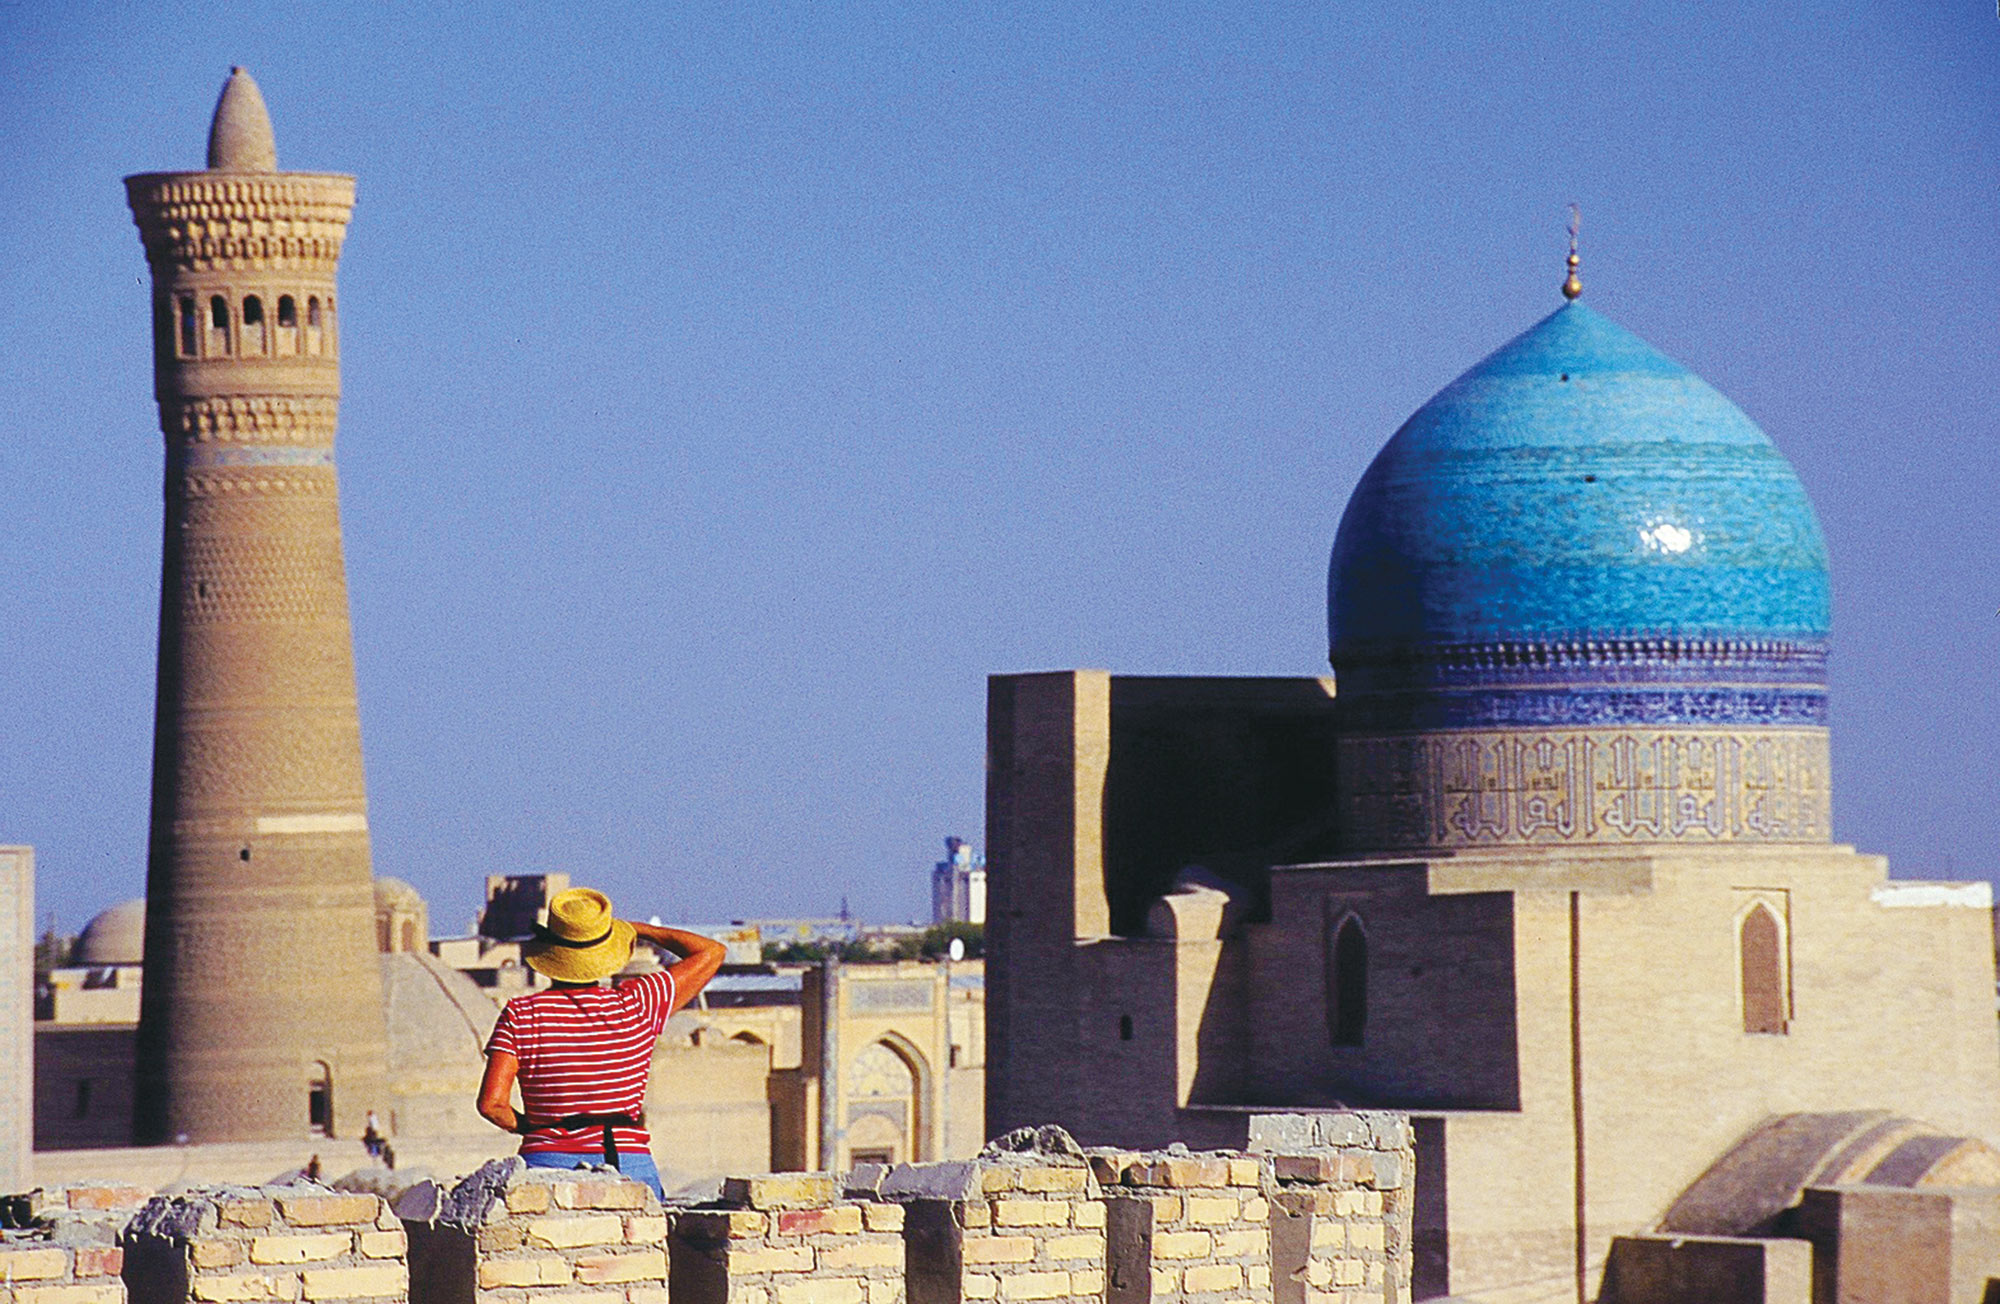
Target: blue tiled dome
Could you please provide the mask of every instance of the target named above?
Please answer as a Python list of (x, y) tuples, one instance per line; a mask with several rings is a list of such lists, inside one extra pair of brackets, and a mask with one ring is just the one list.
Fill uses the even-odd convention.
[(1431, 648), (1638, 640), (1776, 642), (1822, 648), (1830, 622), (1826, 549), (1811, 505), (1791, 466), (1742, 411), (1698, 377), (1594, 310), (1572, 301), (1461, 375), (1414, 414), (1374, 459), (1347, 507), (1333, 551), (1329, 580), (1329, 638), (1335, 664)]

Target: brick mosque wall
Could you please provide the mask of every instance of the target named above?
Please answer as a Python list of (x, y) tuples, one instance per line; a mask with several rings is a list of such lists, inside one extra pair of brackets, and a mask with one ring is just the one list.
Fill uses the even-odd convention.
[(419, 1182), (395, 1200), (303, 1183), (262, 1187), (207, 1187), (157, 1197), (132, 1188), (83, 1188), (5, 1201), (1, 1221), (27, 1225), (0, 1233), (0, 1304), (985, 1304), (1403, 1304), (1410, 1299), (1410, 1137), (1405, 1119), (1370, 1115), (1291, 1147), (1267, 1137), (1258, 1152), (1081, 1151), (1057, 1128), (1003, 1139), (975, 1160), (731, 1178), (712, 1199), (662, 1205), (647, 1187), (608, 1171), (529, 1170), (517, 1159), (497, 1160), (455, 1183)]

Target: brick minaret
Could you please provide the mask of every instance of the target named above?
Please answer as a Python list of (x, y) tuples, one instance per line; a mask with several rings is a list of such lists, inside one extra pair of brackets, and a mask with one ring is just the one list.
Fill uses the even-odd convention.
[(293, 1138), (317, 1129), (354, 1136), (367, 1109), (387, 1110), (382, 990), (374, 944), (370, 850), (333, 449), (339, 390), (335, 270), (355, 191), (352, 177), (278, 171), (271, 125), (256, 83), (239, 67), (224, 86), (211, 127), (206, 171), (132, 175), (125, 185), (152, 272), (156, 392), (166, 446), (163, 562), (143, 1004), (138, 1048), (137, 1139), (143, 1143)]

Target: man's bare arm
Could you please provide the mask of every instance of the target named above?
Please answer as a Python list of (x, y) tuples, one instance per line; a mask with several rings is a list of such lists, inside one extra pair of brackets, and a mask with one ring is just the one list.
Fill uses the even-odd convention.
[(707, 984), (719, 969), (726, 955), (726, 947), (721, 943), (702, 935), (664, 926), (634, 922), (635, 933), (640, 939), (665, 946), (683, 958), (668, 968), (675, 982), (675, 1009), (680, 1008)]

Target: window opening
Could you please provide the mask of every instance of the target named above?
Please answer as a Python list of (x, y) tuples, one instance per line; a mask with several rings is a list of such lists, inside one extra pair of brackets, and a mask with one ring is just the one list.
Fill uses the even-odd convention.
[(218, 295), (211, 297), (209, 308), (209, 323), (208, 356), (227, 356), (231, 351), (229, 306), (226, 299)]
[(292, 356), (298, 352), (298, 313), (295, 299), (290, 294), (279, 297), (277, 308), (277, 331), (275, 352), (281, 356)]
[(1747, 1034), (1785, 1034), (1787, 1030), (1781, 927), (1772, 911), (1761, 902), (1752, 907), (1742, 920), (1739, 932), (1743, 1029)]
[(1128, 1014), (1120, 1015), (1119, 1026), (1120, 1041), (1129, 1041), (1133, 1039), (1134, 1033), (1134, 1024), (1132, 1016)]
[(242, 311), (246, 352), (263, 355), (267, 350), (267, 336), (263, 306), (258, 296), (249, 296), (244, 300)]
[(312, 1132), (321, 1135), (332, 1135), (331, 1069), (324, 1061), (314, 1063), (311, 1077), (308, 1083), (308, 1124)]
[(1336, 1047), (1360, 1046), (1363, 1042), (1367, 1008), (1367, 945), (1365, 933), (1358, 919), (1350, 915), (1330, 932), (1324, 957), (1328, 1030), (1331, 1044)]
[(76, 1082), (76, 1089), (74, 1101), (73, 1117), (81, 1119), (88, 1116), (92, 1099), (94, 1082), (90, 1079), (81, 1079)]
[(322, 320), (320, 302), (318, 297), (308, 297), (306, 320), (306, 353), (316, 355), (322, 351)]
[(198, 353), (199, 343), (198, 335), (199, 331), (198, 318), (195, 302), (191, 297), (182, 297), (178, 302), (179, 352), (182, 357), (193, 357)]

